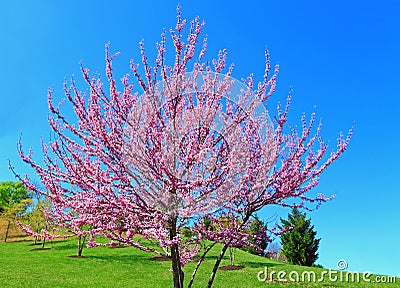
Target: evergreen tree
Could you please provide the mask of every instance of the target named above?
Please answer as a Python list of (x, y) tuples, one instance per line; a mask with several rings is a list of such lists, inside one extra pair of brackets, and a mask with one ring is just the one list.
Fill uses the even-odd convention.
[(288, 216), (287, 220), (281, 218), (282, 226), (281, 228), (288, 229), (293, 228), (281, 236), (282, 253), (291, 264), (306, 266), (312, 266), (319, 256), (317, 252), (320, 240), (315, 238), (316, 234), (314, 227), (311, 223), (311, 219), (306, 219), (306, 214), (299, 211), (298, 209), (294, 208)]

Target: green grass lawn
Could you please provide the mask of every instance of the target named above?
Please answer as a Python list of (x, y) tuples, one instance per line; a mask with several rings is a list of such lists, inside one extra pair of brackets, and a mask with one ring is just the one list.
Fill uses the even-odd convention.
[[(117, 248), (99, 247), (91, 249), (84, 249), (83, 254), (86, 258), (70, 258), (69, 255), (76, 255), (76, 239), (70, 239), (45, 244), (51, 250), (37, 251), (30, 251), (40, 246), (29, 246), (32, 242), (0, 243), (0, 287), (137, 287), (172, 287), (172, 276), (170, 272), (170, 262), (150, 260), (154, 255), (150, 253), (146, 253), (130, 247), (124, 248)], [(290, 265), (245, 253), (239, 250), (236, 254), (236, 265), (244, 265), (245, 269), (234, 271), (218, 271), (213, 287), (243, 288), (250, 287), (400, 287), (400, 279), (396, 278), (396, 284), (364, 283), (361, 278), (359, 283), (347, 283), (343, 274), (343, 282), (338, 281), (332, 282), (328, 281), (328, 275), (325, 276), (325, 282), (302, 282), (294, 283), (290, 281), (285, 283), (276, 281), (260, 282), (257, 278), (257, 273), (267, 267), (269, 272), (273, 270), (287, 272), (296, 271), (301, 276), (301, 272), (311, 270), (315, 272), (318, 278), (324, 270), (319, 268), (309, 268)], [(219, 251), (215, 249), (206, 260), (199, 271), (194, 287), (205, 287), (213, 264)], [(189, 263), (184, 268), (186, 280), (189, 280), (194, 263)], [(228, 265), (228, 255), (221, 265)], [(374, 282), (376, 276), (372, 275), (369, 279)]]

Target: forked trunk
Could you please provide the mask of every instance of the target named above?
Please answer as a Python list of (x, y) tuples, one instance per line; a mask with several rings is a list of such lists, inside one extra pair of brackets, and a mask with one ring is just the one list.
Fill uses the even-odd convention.
[(203, 254), (198, 261), (198, 262), (192, 274), (192, 276), (188, 285), (188, 288), (191, 288), (193, 284), (196, 274), (202, 262), (204, 261), (205, 257), (209, 251), (213, 248), (216, 243), (215, 241), (214, 243), (206, 248)]
[[(232, 239), (230, 239), (223, 247), (216, 261), (211, 274), (210, 277), (209, 281), (207, 285), (207, 288), (211, 288), (217, 272), (219, 266), (221, 262), (226, 251), (231, 244), (232, 243)], [(249, 219), (251, 214), (247, 214), (246, 217), (245, 216), (241, 225), (240, 228), (244, 225), (246, 224), (246, 223)]]
[[(173, 244), (171, 247), (171, 251), (172, 269), (173, 274), (174, 288), (183, 288), (184, 274), (181, 268), (181, 265), (179, 252), (179, 248), (177, 244)], [(176, 227), (176, 221), (177, 221), (176, 217), (171, 217), (169, 222), (170, 226), (170, 240), (174, 240), (177, 234)]]
[(81, 257), (82, 255), (83, 246), (85, 241), (85, 237), (79, 236), (78, 237), (78, 256)]

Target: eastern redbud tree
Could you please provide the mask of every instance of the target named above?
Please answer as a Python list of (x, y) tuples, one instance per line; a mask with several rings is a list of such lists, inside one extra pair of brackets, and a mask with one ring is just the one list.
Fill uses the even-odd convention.
[[(106, 82), (81, 65), (81, 71), (88, 88), (88, 92), (82, 92), (73, 81), (64, 85), (65, 96), (75, 112), (75, 118), (71, 119), (61, 112), (60, 105), (53, 105), (53, 89), (48, 91), (48, 102), (50, 111), (49, 124), (55, 136), (48, 144), (43, 144), (44, 159), (40, 163), (34, 160), (31, 152), (26, 154), (19, 145), (20, 157), (35, 170), (45, 187), (45, 192), (33, 185), (29, 175), (21, 179), (28, 189), (43, 193), (54, 205), (59, 214), (67, 213), (68, 217), (59, 216), (79, 231), (81, 226), (89, 227), (89, 248), (100, 244), (95, 241), (98, 235), (145, 250), (160, 253), (154, 244), (170, 253), (174, 287), (184, 287), (184, 264), (190, 261), (198, 261), (190, 280), (185, 279), (188, 287), (192, 285), (199, 266), (212, 247), (222, 247), (210, 276), (208, 287), (212, 285), (219, 265), (227, 249), (244, 245), (257, 247), (247, 229), (255, 213), (267, 205), (313, 208), (330, 199), (321, 194), (309, 196), (307, 192), (318, 184), (319, 175), (347, 148), (351, 132), (345, 137), (340, 135), (337, 148), (326, 158), (327, 146), (320, 137), (321, 124), (313, 130), (315, 117), (313, 113), (308, 121), (302, 116), (302, 129), (298, 132), (292, 129), (287, 133), (285, 127), (290, 101), (290, 94), (284, 108), (278, 107), (277, 115), (271, 121), (265, 108), (267, 101), (275, 89), (278, 67), (271, 68), (268, 52), (262, 82), (255, 84), (253, 74), (240, 82), (232, 78), (233, 66), (227, 67), (225, 50), (219, 52), (217, 58), (211, 61), (203, 61), (207, 48), (207, 38), (199, 43), (204, 24), (197, 18), (190, 22), (188, 32), (184, 32), (185, 23), (178, 8), (176, 28), (169, 30), (175, 52), (172, 61), (167, 58), (167, 32), (162, 33), (160, 42), (156, 44), (157, 56), (153, 65), (147, 58), (143, 42), (140, 43), (142, 69), (131, 59), (130, 70), (119, 82), (114, 75), (113, 62), (117, 54), (111, 55), (106, 44)], [(135, 92), (131, 76), (138, 82), (141, 92)], [(277, 234), (285, 231), (270, 231)]]

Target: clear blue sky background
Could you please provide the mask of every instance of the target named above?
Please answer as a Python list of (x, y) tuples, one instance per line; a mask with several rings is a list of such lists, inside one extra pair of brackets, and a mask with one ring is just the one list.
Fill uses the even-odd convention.
[[(313, 193), (338, 194), (336, 199), (310, 214), (321, 241), (319, 263), (328, 268), (335, 268), (338, 259), (346, 259), (350, 270), (366, 271), (400, 276), (399, 220), (400, 212), (399, 169), (400, 155), (398, 151), (400, 140), (399, 130), (400, 28), (400, 2), (384, 0), (380, 1), (304, 1), (300, 0), (250, 1), (193, 1), (181, 0), (183, 16), (190, 19), (198, 14), (206, 23), (205, 32), (209, 39), (209, 59), (220, 49), (228, 48), (229, 61), (235, 63), (234, 76), (239, 79), (253, 72), (260, 78), (264, 65), (263, 51), (266, 47), (270, 50), (272, 63), (279, 63), (281, 70), (278, 80), (278, 88), (272, 102), (284, 101), (290, 86), (294, 88), (294, 97), (290, 120), (291, 125), (297, 125), (302, 112), (309, 113), (316, 104), (318, 116), (323, 118), (325, 139), (334, 147), (338, 133), (347, 131), (355, 121), (355, 133), (348, 150), (322, 177), (321, 184)], [(20, 173), (30, 172), (19, 160), (16, 150), (16, 142), (22, 132), (25, 147), (32, 146), (38, 157), (40, 138), (48, 139), (46, 92), (49, 86), (54, 86), (58, 98), (62, 97), (62, 81), (74, 74), (79, 78), (79, 61), (83, 60), (85, 65), (103, 74), (104, 44), (110, 41), (112, 50), (121, 52), (116, 71), (119, 76), (127, 72), (130, 58), (139, 59), (138, 41), (144, 39), (150, 53), (163, 28), (174, 26), (176, 1), (2, 1), (0, 11), (1, 46), (0, 87), (0, 180), (14, 180), (8, 169), (9, 158)], [(267, 217), (276, 214), (285, 218), (289, 210), (268, 208), (261, 215)]]

